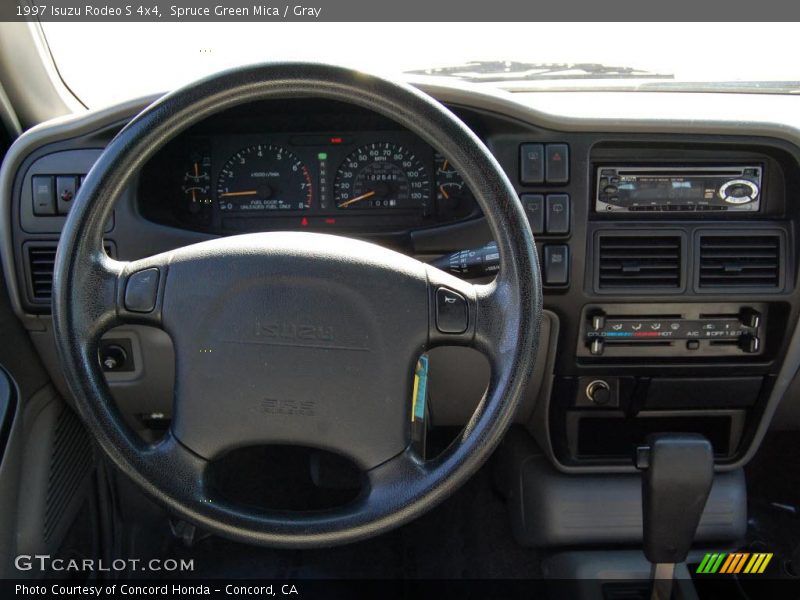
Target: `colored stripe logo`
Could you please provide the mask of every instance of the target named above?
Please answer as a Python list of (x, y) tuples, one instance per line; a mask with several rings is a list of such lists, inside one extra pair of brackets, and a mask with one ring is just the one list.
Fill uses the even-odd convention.
[(696, 570), (697, 574), (762, 574), (765, 570), (773, 557), (773, 553), (707, 553)]

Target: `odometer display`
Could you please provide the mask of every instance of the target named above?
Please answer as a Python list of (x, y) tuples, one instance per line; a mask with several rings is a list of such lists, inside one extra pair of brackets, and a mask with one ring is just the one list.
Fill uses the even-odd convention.
[(225, 164), (219, 174), (217, 184), (217, 200), (221, 211), (235, 212), (242, 211), (303, 210), (310, 208), (313, 195), (312, 177), (308, 168), (296, 155), (280, 146), (269, 144), (257, 144), (246, 148), (233, 155)]
[(431, 186), (427, 170), (419, 159), (404, 147), (397, 144), (386, 142), (376, 142), (359, 148), (346, 157), (336, 176), (334, 187), (335, 206), (339, 209), (420, 209), (428, 206)]

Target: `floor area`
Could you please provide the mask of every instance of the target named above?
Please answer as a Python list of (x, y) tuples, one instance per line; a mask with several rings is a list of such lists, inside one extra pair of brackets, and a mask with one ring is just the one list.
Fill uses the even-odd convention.
[(450, 579), (473, 578), (535, 578), (539, 576), (539, 557), (536, 551), (520, 547), (514, 542), (504, 502), (492, 489), (488, 468), (484, 468), (455, 495), (421, 518), (397, 530), (371, 540), (333, 549), (292, 551), (255, 548), (214, 537), (201, 541), (192, 548), (186, 548), (178, 541), (171, 541), (167, 556), (193, 558), (198, 569), (211, 578), (394, 578)]

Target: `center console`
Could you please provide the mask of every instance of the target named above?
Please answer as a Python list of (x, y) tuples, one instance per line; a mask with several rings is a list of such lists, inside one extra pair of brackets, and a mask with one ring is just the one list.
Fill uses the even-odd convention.
[(797, 151), (773, 141), (729, 138), (701, 139), (632, 135), (611, 140), (599, 136), (571, 145), (572, 172), (578, 175), (571, 185), (572, 234), (567, 242), (571, 258), (569, 287), (551, 300), (563, 312), (562, 330), (553, 391), (545, 412), (546, 425), (533, 426), (539, 441), (562, 470), (583, 472), (598, 468), (632, 469), (632, 454), (648, 435), (675, 431), (700, 434), (710, 439), (718, 468), (734, 468), (749, 448), (768, 402), (796, 319), (794, 222), (796, 210), (787, 199), (797, 177)]

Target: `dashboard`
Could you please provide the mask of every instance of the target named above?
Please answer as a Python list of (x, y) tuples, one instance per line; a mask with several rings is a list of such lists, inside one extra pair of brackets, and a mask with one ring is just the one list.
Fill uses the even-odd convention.
[[(735, 470), (752, 455), (800, 363), (800, 337), (795, 333), (800, 307), (797, 288), (800, 169), (800, 124), (744, 125), (733, 99), (675, 94), (658, 104), (645, 93), (594, 95), (581, 101), (577, 93), (502, 95), (439, 85), (425, 89), (447, 104), (489, 147), (518, 193), (535, 238), (542, 271), (545, 311), (539, 355), (517, 422), (528, 429), (556, 467), (566, 472), (631, 471), (631, 452), (650, 432), (695, 430), (713, 441), (718, 469)], [(320, 99), (247, 104), (207, 119), (180, 134), (143, 166), (137, 182), (121, 198), (106, 229), (107, 252), (125, 261), (223, 235), (274, 230), (311, 230), (365, 238), (435, 264), (461, 277), (491, 277), (491, 234), (462, 176), (427, 143), (389, 120), (359, 108)], [(53, 261), (59, 233), (81, 181), (108, 142), (144, 105), (138, 102), (48, 125), (25, 135), (10, 152), (0, 175), (6, 273), (13, 304), (56, 382), (60, 379), (49, 313)], [(157, 415), (168, 415), (175, 366), (169, 339), (163, 332), (133, 327), (109, 333), (100, 351), (121, 358), (106, 374), (117, 399), (138, 429), (148, 429)], [(464, 425), (490, 377), (485, 359), (464, 348), (440, 348), (431, 353), (431, 403), (437, 425)], [(789, 99), (754, 95), (758, 118), (787, 103)], [(601, 103), (609, 111), (607, 118), (590, 120), (577, 117)], [(652, 115), (653, 108), (686, 116), (671, 122)]]
[(472, 218), (481, 215), (470, 191), (448, 160), (414, 135), (373, 114), (343, 105), (305, 101), (277, 113), (269, 104), (254, 105), (237, 112), (235, 117), (222, 113), (179, 137), (155, 157), (143, 171), (140, 190), (141, 212), (154, 222), (222, 235), (249, 232), (299, 228), (320, 231), (373, 233), (397, 232)]

